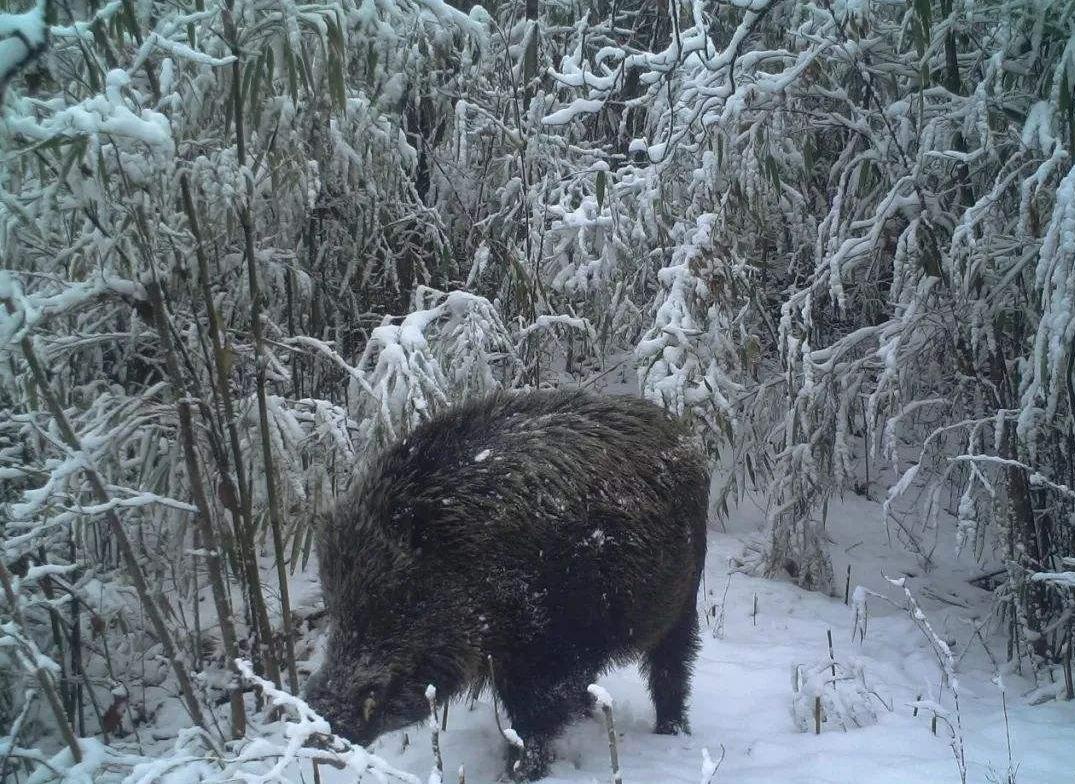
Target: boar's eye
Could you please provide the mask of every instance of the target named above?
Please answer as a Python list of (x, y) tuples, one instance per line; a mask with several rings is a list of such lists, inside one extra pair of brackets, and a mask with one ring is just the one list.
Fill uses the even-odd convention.
[(376, 708), (376, 701), (372, 694), (365, 699), (363, 706), (363, 718), (365, 722), (369, 722)]

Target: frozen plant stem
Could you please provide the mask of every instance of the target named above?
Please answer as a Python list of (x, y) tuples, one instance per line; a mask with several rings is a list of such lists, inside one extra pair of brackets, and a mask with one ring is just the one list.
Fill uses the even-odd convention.
[(188, 479), (197, 509), (196, 522), (202, 545), (207, 554), (205, 559), (225, 651), (235, 676), (229, 691), (231, 714), (231, 733), (233, 738), (243, 738), (246, 722), (241, 681), (234, 662), (238, 657), (238, 647), (221, 564), (220, 546), (213, 526), (196, 448), (190, 403), (185, 393), (185, 383), (171, 338), (170, 327), (159, 282), (155, 279), (147, 282), (146, 287), (164, 354), (167, 371), (171, 379), (178, 416)]
[(430, 707), (431, 715), (430, 723), (432, 748), (438, 780), (443, 780), (443, 761), (440, 746), (440, 727), (436, 707), (436, 689), (431, 683), (427, 688), (425, 694)]
[(703, 748), (702, 753), (703, 757), (702, 776), (701, 784), (712, 784), (725, 757), (726, 751), (722, 743), (720, 747), (720, 757), (714, 762), (711, 757), (707, 748)]
[[(177, 680), (184, 703), (195, 724), (208, 730), (200, 705), (197, 700), (188, 674), (180, 659), (171, 633), (164, 621), (164, 616), (152, 595), (130, 540), (115, 510), (110, 505), (111, 499), (90, 455), (86, 453), (52, 390), (29, 337), (24, 335), (20, 340), (20, 347), (29, 366), (38, 390), (57, 425), (62, 439), (69, 449), (80, 456), (84, 473), (94, 494), (100, 503), (106, 506), (105, 517), (145, 613), (153, 627), (165, 659), (169, 661)], [(18, 312), (13, 300), (5, 298), (4, 303), (10, 316)]]
[(618, 756), (618, 747), (614, 723), (611, 699), (606, 691), (595, 685), (591, 684), (588, 688), (589, 693), (595, 697), (601, 709), (607, 729), (608, 736), (612, 784), (622, 784), (623, 781)]
[(831, 664), (831, 672), (833, 680), (833, 689), (836, 690), (836, 666), (834, 654), (831, 629), (827, 629), (827, 633), (828, 647)]
[(237, 162), (246, 187), (245, 198), (241, 199), (238, 208), (243, 234), (251, 310), (252, 329), (255, 343), (256, 389), (261, 447), (265, 474), (265, 483), (280, 595), (283, 632), (283, 646), (291, 691), (298, 694), (298, 679), (293, 647), (291, 612), (280, 517), (267, 406), (266, 383), (267, 358), (265, 345), (261, 293), (256, 264), (252, 217), (250, 208), (253, 198), (253, 173), (246, 170), (245, 129), (241, 89), (242, 81), (242, 53), (233, 14), (234, 4), (232, 0), (225, 4), (223, 15), (225, 37), (233, 54), (231, 90), (235, 125)]
[(1067, 639), (1063, 649), (1063, 670), (1065, 685), (1065, 696), (1067, 700), (1071, 700), (1075, 699), (1075, 683), (1073, 683), (1072, 667), (1073, 651), (1073, 645), (1075, 645), (1075, 621), (1069, 621), (1067, 633)]

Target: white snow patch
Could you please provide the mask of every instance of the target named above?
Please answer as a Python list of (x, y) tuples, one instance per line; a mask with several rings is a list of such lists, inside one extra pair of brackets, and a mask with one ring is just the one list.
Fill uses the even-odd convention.
[[(863, 520), (881, 520), (881, 504), (857, 497), (831, 505), (827, 525), (836, 574), (853, 565), (849, 601), (800, 590), (790, 583), (736, 574), (725, 597), (724, 638), (704, 633), (692, 683), (689, 716), (693, 734), (672, 738), (653, 734), (654, 711), (645, 680), (634, 667), (616, 669), (595, 685), (615, 698), (620, 764), (625, 782), (699, 784), (704, 748), (712, 753), (704, 772), (711, 773), (726, 750), (712, 783), (769, 784), (775, 781), (811, 782), (854, 781), (863, 784), (906, 784), (910, 770), (918, 782), (959, 782), (947, 728), (940, 720), (936, 736), (930, 730), (935, 709), (953, 715), (951, 689), (937, 690), (942, 676), (934, 651), (909, 617), (872, 595), (878, 592), (900, 602), (902, 589), (886, 581), (881, 574), (916, 574), (902, 582), (913, 592), (932, 626), (954, 640), (959, 667), (960, 708), (970, 781), (987, 782), (989, 773), (1007, 769), (1005, 718), (993, 669), (972, 626), (958, 620), (966, 610), (929, 597), (955, 596), (987, 617), (992, 596), (967, 582), (981, 568), (945, 553), (946, 561), (924, 576), (912, 557), (887, 544), (883, 525), (864, 525)], [(1075, 766), (1075, 744), (1070, 743), (1075, 704), (1056, 699), (1055, 683), (1044, 704), (1030, 704), (1039, 695), (1022, 675), (1005, 671), (1009, 725), (1020, 782), (1061, 781)], [(514, 743), (518, 733), (497, 731), (492, 694), (484, 693), (471, 711), (458, 702), (450, 712), (447, 732), (439, 736), (446, 771), (465, 763), (468, 781), (494, 781), (503, 775), (504, 742)], [(572, 723), (556, 742), (548, 783), (579, 784), (610, 780), (607, 730), (598, 718)], [(765, 518), (746, 501), (728, 523), (729, 533), (710, 533), (705, 582), (711, 592), (699, 599), (699, 614), (723, 595), (730, 559)], [(375, 750), (396, 768), (425, 773), (435, 767), (427, 733), (411, 729), (407, 749), (400, 750), (403, 730), (383, 738)], [(793, 708), (797, 696), (810, 707), (807, 732), (801, 732)], [(795, 694), (789, 675), (797, 663), (811, 696)], [(814, 695), (822, 699), (822, 734), (814, 735), (812, 704)], [(345, 784), (346, 778), (322, 765), (323, 784)], [(833, 687), (827, 635), (831, 631), (838, 679)], [(982, 631), (994, 655), (1004, 650), (1002, 639)], [(755, 593), (759, 599), (756, 619), (752, 612)]]
[(523, 740), (512, 727), (507, 727), (502, 729), (502, 733), (505, 739), (513, 746), (520, 749), (524, 748), (524, 744)]
[(599, 707), (604, 708), (613, 708), (613, 698), (607, 690), (596, 684), (590, 684), (587, 689), (590, 694), (595, 698)]

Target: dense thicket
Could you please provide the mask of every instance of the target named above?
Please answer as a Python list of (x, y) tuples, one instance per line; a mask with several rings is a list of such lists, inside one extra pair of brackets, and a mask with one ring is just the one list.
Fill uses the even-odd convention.
[[(172, 692), (201, 726), (227, 736), (243, 729), (243, 697), (225, 662), (248, 655), (266, 678), (294, 688), (299, 618), (289, 609), (288, 574), (305, 566), (313, 528), (364, 453), (447, 404), (498, 386), (591, 385), (633, 372), (643, 394), (692, 419), (715, 459), (714, 513), (728, 515), (743, 492), (758, 489), (770, 500), (770, 529), (741, 565), (827, 591), (833, 579), (822, 533), (828, 500), (843, 492), (886, 493), (884, 525), (929, 568), (936, 547), (962, 547), (990, 573), (1013, 659), (1050, 678), (1070, 668), (1075, 578), (1075, 6), (1064, 0), (934, 0), (529, 1), (339, 0), (306, 4), (232, 1), (40, 3), (0, 15), (0, 299), (0, 456), (4, 605), (0, 723), (24, 750), (150, 720)], [(4, 756), (4, 770), (35, 766), (32, 752)]]

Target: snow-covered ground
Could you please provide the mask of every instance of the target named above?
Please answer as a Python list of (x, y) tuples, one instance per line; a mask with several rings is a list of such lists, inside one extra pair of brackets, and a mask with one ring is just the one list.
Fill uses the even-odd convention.
[[(723, 745), (725, 758), (713, 781), (746, 784), (857, 782), (863, 784), (961, 781), (944, 722), (931, 734), (931, 710), (912, 708), (914, 700), (935, 700), (951, 713), (952, 690), (941, 688), (941, 669), (931, 646), (905, 613), (871, 598), (866, 640), (852, 642), (853, 610), (843, 603), (842, 589), (847, 564), (852, 564), (852, 589), (859, 584), (900, 601), (903, 593), (883, 577), (904, 578), (940, 637), (950, 644), (958, 664), (961, 720), (969, 782), (1007, 781), (1009, 732), (1015, 781), (1026, 784), (1072, 781), (1075, 769), (1075, 701), (1030, 705), (1034, 683), (1016, 673), (1002, 672), (1009, 718), (1006, 725), (1001, 696), (987, 652), (974, 630), (989, 616), (991, 595), (965, 581), (982, 570), (969, 557), (925, 574), (898, 544), (888, 545), (877, 503), (855, 496), (830, 508), (828, 526), (840, 597), (830, 597), (801, 590), (787, 582), (732, 573), (728, 558), (740, 553), (763, 520), (763, 511), (748, 500), (728, 520), (726, 532), (714, 529), (709, 542), (705, 605), (710, 614), (694, 680), (690, 736), (672, 737), (652, 735), (653, 709), (642, 680), (633, 667), (615, 671), (599, 681), (614, 698), (623, 781), (650, 784), (700, 781), (704, 748), (716, 759)], [(828, 630), (841, 668), (861, 670), (868, 693), (858, 715), (876, 714), (876, 724), (846, 730), (824, 726), (821, 734), (800, 732), (792, 709), (794, 666), (817, 667), (828, 660)], [(490, 696), (485, 695), (472, 707), (464, 702), (451, 705), (447, 732), (440, 736), (447, 783), (462, 764), (470, 784), (501, 779), (504, 743), (497, 730)], [(594, 717), (571, 726), (557, 744), (559, 754), (547, 782), (601, 782), (610, 780), (608, 738), (598, 711)], [(433, 765), (428, 729), (416, 727), (380, 738), (370, 749), (400, 768), (426, 778)], [(988, 624), (982, 634), (998, 662), (1006, 660), (1002, 638)], [(312, 578), (301, 578), (296, 586), (300, 602), (316, 600), (317, 587)], [(347, 776), (322, 768), (323, 784), (343, 784)], [(952, 549), (942, 532), (936, 558), (941, 562)], [(723, 629), (716, 635), (713, 607), (719, 617), (723, 608)]]

